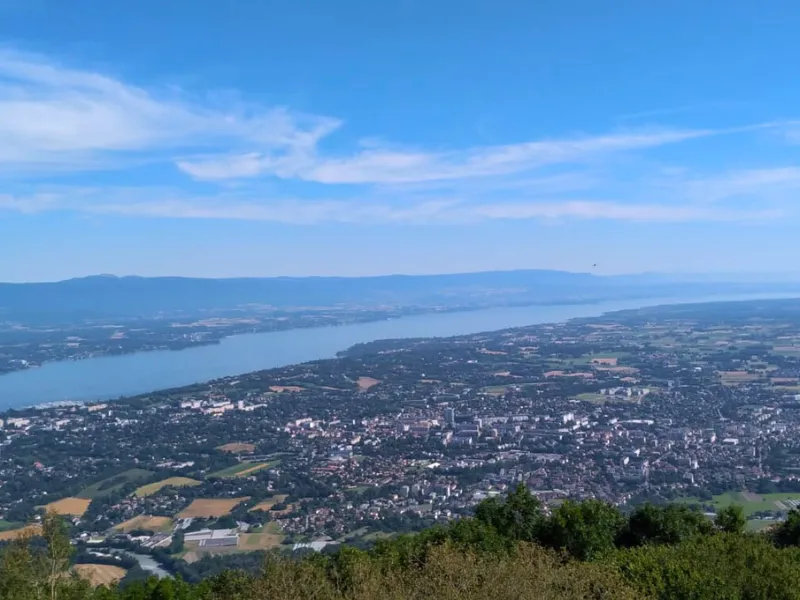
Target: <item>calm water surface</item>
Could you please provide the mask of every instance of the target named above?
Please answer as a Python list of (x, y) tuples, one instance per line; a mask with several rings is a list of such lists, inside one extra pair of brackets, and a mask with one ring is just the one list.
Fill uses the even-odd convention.
[(41, 367), (0, 376), (0, 410), (49, 402), (72, 400), (84, 401), (117, 398), (269, 368), (332, 357), (338, 352), (356, 344), (380, 339), (460, 335), (600, 315), (606, 312), (659, 304), (768, 298), (793, 297), (771, 294), (765, 295), (671, 298), (608, 302), (594, 304), (500, 308), (477, 311), (423, 315), (361, 324), (239, 335), (226, 338), (219, 344), (178, 351), (158, 351), (45, 364)]
[(138, 562), (140, 567), (151, 575), (158, 577), (159, 579), (172, 577), (169, 572), (164, 569), (158, 562), (148, 555), (119, 550), (104, 548), (97, 549), (106, 552), (124, 554), (134, 559)]

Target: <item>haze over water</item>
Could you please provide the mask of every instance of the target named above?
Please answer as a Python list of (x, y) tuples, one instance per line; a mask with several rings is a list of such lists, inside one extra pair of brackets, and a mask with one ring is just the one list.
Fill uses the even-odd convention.
[(355, 344), (381, 339), (454, 336), (600, 315), (606, 312), (664, 304), (795, 297), (797, 294), (766, 294), (760, 295), (671, 298), (604, 302), (592, 304), (495, 308), (486, 310), (422, 315), (360, 324), (239, 335), (226, 338), (218, 344), (177, 351), (156, 351), (45, 364), (41, 367), (0, 376), (0, 410), (60, 401), (83, 401), (111, 399), (197, 383), (217, 378), (320, 359), (329, 358)]

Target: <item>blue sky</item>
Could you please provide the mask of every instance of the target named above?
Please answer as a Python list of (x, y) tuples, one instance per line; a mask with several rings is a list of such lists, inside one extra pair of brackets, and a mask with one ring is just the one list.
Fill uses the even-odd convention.
[(792, 1), (658, 2), (411, 0), (240, 1), (0, 0), (0, 281), (53, 280), (96, 273), (209, 276), (422, 273), (521, 268), (550, 268), (601, 272), (797, 272), (800, 253), (800, 78), (800, 7)]

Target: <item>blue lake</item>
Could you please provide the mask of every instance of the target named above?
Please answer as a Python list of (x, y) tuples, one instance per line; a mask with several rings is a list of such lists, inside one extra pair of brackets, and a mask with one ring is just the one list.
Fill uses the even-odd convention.
[(41, 367), (0, 376), (0, 410), (56, 401), (80, 401), (110, 399), (195, 383), (217, 378), (335, 356), (337, 352), (356, 344), (380, 339), (461, 335), (599, 315), (610, 311), (657, 305), (693, 302), (792, 297), (797, 295), (761, 295), (671, 298), (607, 302), (592, 304), (498, 308), (478, 311), (432, 314), (352, 325), (239, 335), (226, 338), (219, 344), (176, 351), (158, 351), (45, 364)]

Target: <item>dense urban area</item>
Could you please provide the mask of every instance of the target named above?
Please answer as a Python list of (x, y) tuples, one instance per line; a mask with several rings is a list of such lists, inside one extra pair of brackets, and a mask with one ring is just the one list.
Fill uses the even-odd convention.
[(229, 567), (258, 564), (268, 549), (290, 554), (325, 553), (345, 545), (368, 547), (381, 540), (473, 514), (476, 505), (523, 485), (549, 512), (567, 500), (601, 500), (626, 512), (645, 502), (684, 504), (712, 516), (732, 504), (742, 505), (749, 530), (763, 530), (782, 520), (800, 501), (800, 299), (654, 307), (613, 313), (603, 317), (449, 338), (380, 341), (353, 347), (337, 358), (263, 371), (111, 402), (43, 407), (5, 412), (0, 435), (0, 539), (7, 541), (41, 530), (45, 510), (65, 516), (82, 560), (110, 580), (179, 574), (191, 582)]

